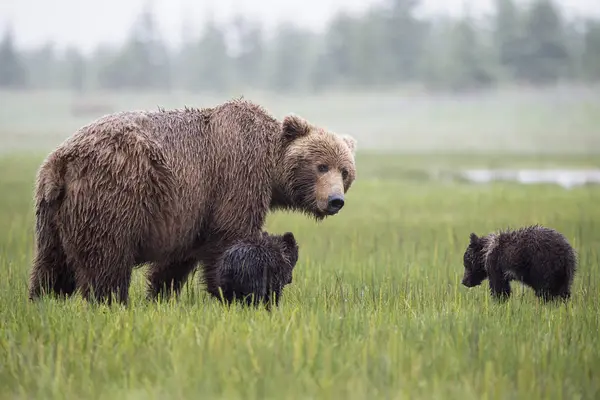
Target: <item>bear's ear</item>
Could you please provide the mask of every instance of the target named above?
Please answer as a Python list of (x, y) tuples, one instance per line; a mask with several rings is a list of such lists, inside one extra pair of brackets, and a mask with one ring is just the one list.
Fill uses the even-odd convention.
[(471, 233), (470, 236), (470, 243), (473, 244), (477, 244), (479, 242), (479, 238), (478, 237), (475, 233)]
[(296, 245), (297, 244), (294, 236), (292, 232), (285, 232), (283, 235), (283, 240), (285, 244), (291, 247), (292, 247)]
[(300, 137), (308, 135), (310, 132), (310, 124), (304, 119), (296, 115), (290, 114), (285, 116), (283, 120), (283, 137), (289, 140), (293, 140)]
[(355, 155), (357, 144), (357, 143), (356, 139), (351, 136), (347, 135), (343, 135), (342, 138), (350, 150), (353, 155)]
[(287, 248), (287, 251), (293, 251), (293, 249), (298, 247), (297, 242), (292, 232), (287, 232), (283, 234), (282, 238), (286, 248)]

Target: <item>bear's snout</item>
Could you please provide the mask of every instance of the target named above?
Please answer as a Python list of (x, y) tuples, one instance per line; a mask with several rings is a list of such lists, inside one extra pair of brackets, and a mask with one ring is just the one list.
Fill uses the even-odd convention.
[(333, 215), (339, 212), (344, 205), (344, 197), (341, 195), (332, 195), (328, 197), (328, 201), (327, 212), (331, 215)]
[(471, 276), (467, 276), (463, 278), (461, 283), (465, 286), (465, 287), (470, 288), (478, 286), (481, 282), (482, 281), (478, 281), (475, 277)]

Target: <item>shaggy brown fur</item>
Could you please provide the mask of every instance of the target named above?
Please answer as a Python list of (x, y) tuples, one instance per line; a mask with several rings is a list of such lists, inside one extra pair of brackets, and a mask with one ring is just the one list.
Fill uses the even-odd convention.
[(258, 105), (244, 100), (233, 100), (212, 108), (148, 112), (142, 111), (122, 112), (103, 117), (80, 129), (47, 157), (38, 173), (35, 197), (36, 219), (36, 254), (30, 277), (29, 293), (32, 300), (47, 291), (69, 295), (78, 288), (86, 298), (111, 301), (114, 294), (119, 302), (126, 303), (132, 268), (148, 262), (149, 299), (178, 292), (197, 263), (203, 263), (204, 280), (209, 291), (215, 291), (214, 263), (217, 257), (234, 241), (259, 236), (268, 211), (279, 209), (300, 211), (321, 220), (338, 212), (344, 203), (344, 196), (355, 179), (355, 140), (312, 125), (300, 117), (289, 115), (280, 122)]
[(243, 300), (248, 305), (258, 305), (264, 302), (270, 308), (273, 293), (275, 306), (279, 305), (280, 298), (284, 287), (292, 282), (293, 270), (298, 260), (299, 252), (297, 243), (293, 234), (289, 231), (282, 235), (269, 235), (266, 231), (259, 240), (244, 240), (236, 242), (229, 248), (224, 253), (216, 262), (217, 284), (222, 291), (223, 299), (228, 303), (238, 300)]
[(567, 299), (571, 296), (570, 290), (576, 270), (577, 261), (575, 252), (564, 236), (555, 230), (537, 225), (516, 230), (489, 234), (480, 238), (473, 232), (470, 236), (470, 242), (464, 254), (464, 273), (462, 284), (467, 287), (478, 286), (484, 279), (489, 278), (491, 294), (496, 298), (503, 299), (510, 297), (511, 292), (510, 281), (515, 280), (519, 281), (535, 290), (536, 295), (544, 300), (552, 300), (558, 298)]

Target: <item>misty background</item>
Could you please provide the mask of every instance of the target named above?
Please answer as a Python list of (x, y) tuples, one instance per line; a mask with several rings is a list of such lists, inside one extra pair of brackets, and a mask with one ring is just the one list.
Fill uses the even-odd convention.
[(600, 147), (600, 97), (597, 84), (600, 79), (600, 5), (595, 1), (504, 0), (486, 1), (421, 1), (417, 0), (345, 1), (187, 1), (23, 1), (5, 0), (0, 7), (2, 28), (0, 43), (0, 127), (5, 149), (55, 146), (77, 127), (109, 112), (138, 108), (209, 106), (240, 96), (262, 103), (279, 117), (291, 111), (332, 129), (358, 137), (360, 149), (423, 151), (596, 152)]

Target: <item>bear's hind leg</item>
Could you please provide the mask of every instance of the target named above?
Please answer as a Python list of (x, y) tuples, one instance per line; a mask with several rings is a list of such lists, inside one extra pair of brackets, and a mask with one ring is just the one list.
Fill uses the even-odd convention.
[(572, 283), (572, 276), (559, 270), (557, 273), (551, 274), (542, 281), (541, 287), (537, 288), (536, 292), (536, 296), (546, 302), (553, 301), (565, 301), (569, 299), (571, 295), (570, 290)]
[(177, 261), (155, 262), (150, 265), (147, 275), (148, 280), (147, 299), (156, 300), (160, 297), (167, 300), (173, 293), (176, 297), (180, 292), (188, 277), (191, 272), (197, 265), (197, 260), (193, 259), (183, 261)]
[(42, 200), (37, 205), (36, 213), (35, 232), (35, 237), (36, 253), (32, 265), (29, 278), (28, 289), (29, 299), (34, 300), (45, 294), (53, 293), (59, 296), (69, 296), (73, 294), (76, 288), (74, 273), (67, 261), (67, 259), (59, 232), (54, 221), (56, 210), (56, 205)]
[(571, 295), (570, 291), (568, 287), (561, 287), (558, 289), (549, 289), (545, 288), (536, 290), (536, 296), (545, 302), (558, 301), (565, 301), (569, 300)]
[(40, 248), (34, 259), (29, 279), (29, 299), (34, 300), (45, 294), (52, 293), (59, 297), (69, 297), (75, 292), (76, 288), (75, 276), (74, 272), (68, 263), (66, 257), (62, 248), (58, 242), (58, 238), (56, 238), (56, 242), (51, 245)]
[[(128, 293), (134, 265), (133, 261), (126, 257), (118, 257), (101, 257), (95, 260), (90, 260), (78, 268), (76, 276), (77, 285), (80, 290), (83, 297), (90, 302), (96, 301), (110, 305), (115, 301), (123, 305), (127, 305), (128, 301)], [(97, 251), (96, 254), (104, 254)]]
[(56, 276), (55, 282), (53, 288), (55, 294), (60, 297), (69, 297), (73, 295), (76, 289), (76, 280), (74, 272), (68, 263), (66, 263)]
[(560, 276), (557, 280), (556, 289), (553, 290), (553, 294), (558, 298), (563, 301), (568, 301), (571, 297), (571, 289), (573, 282), (573, 273), (567, 271)]

